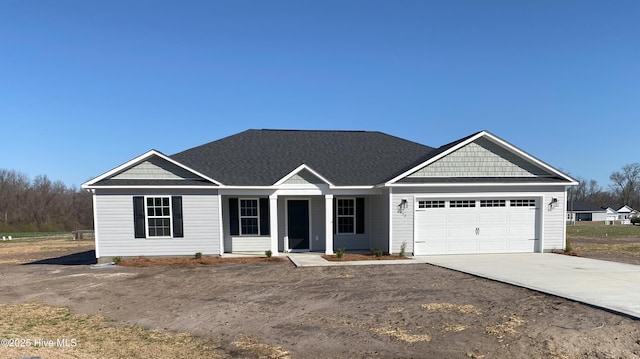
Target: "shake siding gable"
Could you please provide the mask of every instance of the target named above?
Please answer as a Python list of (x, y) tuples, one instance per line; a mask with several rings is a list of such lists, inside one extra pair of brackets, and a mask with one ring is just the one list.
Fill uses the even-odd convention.
[(183, 169), (157, 157), (151, 157), (151, 158), (113, 176), (110, 178), (117, 179), (184, 179), (193, 178), (194, 175)]
[(434, 162), (412, 174), (408, 177), (533, 177), (540, 175), (545, 175), (548, 173), (487, 140), (481, 138)]

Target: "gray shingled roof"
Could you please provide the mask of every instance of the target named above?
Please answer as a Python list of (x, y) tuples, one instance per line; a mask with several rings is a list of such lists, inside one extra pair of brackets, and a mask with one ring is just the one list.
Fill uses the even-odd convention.
[(172, 155), (171, 158), (201, 173), (226, 185), (255, 186), (263, 186), (272, 185), (302, 164), (306, 165), (335, 185), (345, 186), (354, 185), (373, 185), (383, 183), (406, 170), (428, 156), (434, 148), (379, 132), (359, 131), (259, 130), (248, 130), (243, 132)]
[(606, 212), (606, 208), (603, 208), (591, 203), (584, 201), (567, 201), (567, 208), (569, 211), (580, 212)]

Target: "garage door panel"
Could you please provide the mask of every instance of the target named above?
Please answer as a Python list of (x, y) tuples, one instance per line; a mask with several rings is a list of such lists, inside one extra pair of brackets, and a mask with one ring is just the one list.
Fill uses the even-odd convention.
[(479, 253), (496, 253), (505, 252), (509, 249), (507, 243), (503, 240), (480, 240), (478, 243), (478, 249)]
[(500, 211), (487, 211), (485, 212), (481, 211), (478, 215), (478, 224), (482, 226), (486, 224), (491, 225), (506, 225), (509, 220), (509, 215), (506, 211), (502, 210)]
[(509, 228), (505, 226), (496, 226), (492, 227), (479, 227), (478, 235), (482, 238), (499, 238), (496, 240), (502, 240), (509, 235)]
[[(537, 218), (537, 210), (534, 206), (526, 207), (526, 203), (536, 203), (532, 200), (518, 200), (516, 205), (510, 206), (510, 200), (475, 200), (476, 207), (458, 207), (432, 208), (416, 211), (416, 240), (414, 250), (416, 254), (445, 254), (534, 252), (536, 248)], [(471, 198), (468, 202), (474, 202)]]
[(477, 242), (474, 240), (468, 240), (470, 241), (465, 241), (451, 242), (447, 244), (447, 253), (456, 254), (475, 253), (477, 248)]
[[(447, 223), (457, 225), (473, 223), (475, 224), (477, 220), (477, 213), (469, 213), (469, 209), (457, 209), (447, 214), (446, 219)], [(475, 228), (475, 225), (472, 226)]]
[(446, 232), (446, 236), (449, 240), (453, 239), (462, 241), (471, 238), (475, 237), (475, 227), (467, 227), (456, 226), (447, 228)]
[(510, 252), (534, 252), (535, 250), (535, 242), (537, 242), (533, 239), (526, 239), (528, 240), (511, 241), (509, 242), (509, 246), (508, 248)]
[(510, 229), (509, 227), (508, 235), (514, 239), (535, 239), (535, 228), (519, 227), (511, 227)]

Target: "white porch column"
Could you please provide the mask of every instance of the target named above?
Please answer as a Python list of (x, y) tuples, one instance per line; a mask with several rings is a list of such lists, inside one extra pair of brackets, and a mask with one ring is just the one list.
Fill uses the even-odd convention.
[(270, 248), (273, 256), (278, 256), (278, 208), (277, 204), (278, 200), (278, 196), (274, 194), (269, 196), (270, 216)]
[(329, 255), (334, 254), (333, 247), (333, 230), (334, 226), (333, 219), (333, 195), (331, 194), (329, 195), (325, 195), (325, 219), (326, 217), (325, 224), (325, 254)]

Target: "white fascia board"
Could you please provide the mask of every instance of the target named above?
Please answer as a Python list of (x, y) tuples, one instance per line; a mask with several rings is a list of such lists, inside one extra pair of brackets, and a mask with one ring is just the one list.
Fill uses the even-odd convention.
[(440, 183), (401, 183), (387, 184), (386, 187), (397, 187), (395, 188), (404, 187), (470, 187), (505, 187), (528, 186), (560, 186), (567, 185), (564, 183), (547, 183), (533, 182), (511, 183), (446, 183), (442, 182)]
[(274, 186), (279, 186), (286, 182), (288, 180), (295, 175), (305, 169), (310, 172), (315, 176), (317, 177), (330, 186), (333, 186), (333, 184), (321, 175), (315, 171), (305, 164), (302, 164), (288, 174), (286, 175), (274, 184)]
[(91, 186), (87, 188), (94, 190), (111, 189), (124, 189), (122, 188), (131, 189), (201, 189), (208, 190), (206, 189), (214, 190), (218, 190), (225, 187), (211, 186), (203, 186), (181, 185), (128, 185), (124, 186)]
[[(111, 170), (93, 179), (82, 184), (82, 188), (86, 189), (91, 187), (98, 182), (114, 175), (153, 156), (157, 156), (164, 160), (188, 171), (219, 186), (223, 186), (223, 184), (176, 161), (156, 150), (151, 150)], [(158, 188), (158, 186), (154, 186), (151, 188)], [(142, 186), (139, 188), (146, 187), (148, 186)], [(107, 187), (99, 187), (103, 189)]]
[[(267, 190), (290, 189), (295, 189), (295, 187), (288, 187), (290, 188), (278, 186), (272, 185), (274, 186), (229, 186), (219, 187), (228, 190)], [(374, 186), (370, 185), (366, 186), (338, 186), (330, 185), (328, 189), (337, 190), (365, 190), (370, 189), (379, 188), (379, 186)]]

